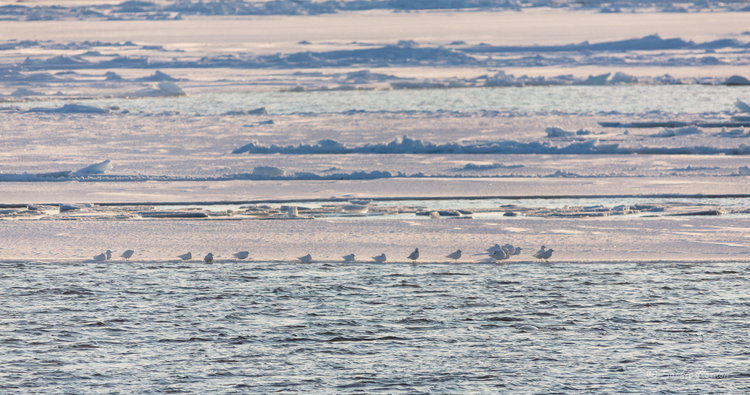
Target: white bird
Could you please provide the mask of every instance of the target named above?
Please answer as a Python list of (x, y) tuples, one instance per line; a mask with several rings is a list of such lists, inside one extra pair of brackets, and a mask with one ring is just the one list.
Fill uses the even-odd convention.
[(372, 259), (376, 261), (376, 263), (382, 263), (386, 262), (386, 255), (385, 253), (381, 254), (382, 255), (372, 257)]
[(105, 255), (106, 253), (106, 260), (110, 260), (112, 256), (112, 251), (110, 250), (106, 250)]
[(181, 255), (180, 255), (177, 257), (183, 260), (183, 261), (187, 261), (192, 259), (192, 255), (191, 252), (188, 252), (188, 253)]
[(123, 258), (127, 260), (134, 255), (134, 250), (127, 250), (120, 256)]
[(247, 251), (242, 251), (234, 254), (232, 255), (236, 258), (242, 260), (247, 259), (249, 256), (249, 252)]
[(311, 263), (312, 261), (312, 259), (311, 254), (307, 254), (307, 255), (300, 257), (297, 259), (303, 263)]
[(533, 255), (536, 258), (542, 260), (542, 259), (548, 262), (548, 260), (551, 256), (553, 251), (555, 251), (553, 249), (549, 249), (542, 252), (539, 252)]
[(350, 263), (355, 261), (355, 254), (348, 254), (350, 255), (343, 256), (344, 262)]
[(495, 251), (491, 254), (493, 258), (494, 258), (498, 261), (503, 260), (508, 258), (508, 253), (507, 255), (506, 250), (501, 249)]
[(212, 253), (208, 253), (204, 258), (204, 262), (208, 264), (214, 263), (213, 262), (214, 257)]
[(107, 258), (105, 253), (104, 253), (94, 256), (94, 260), (98, 262), (102, 262), (106, 260)]
[(536, 254), (542, 253), (544, 252), (546, 247), (544, 245), (540, 247), (542, 248), (538, 251), (537, 252)]
[(446, 256), (448, 258), (453, 259), (457, 262), (458, 259), (461, 258), (462, 254), (462, 252), (460, 249)]
[(520, 247), (515, 247), (515, 250), (513, 254), (511, 255), (520, 255), (522, 248)]
[(515, 248), (514, 246), (510, 244), (506, 244), (504, 247), (507, 251), (509, 256), (510, 255), (515, 255)]
[(416, 261), (419, 257), (419, 252), (418, 248), (414, 248), (416, 249), (408, 256), (408, 259), (412, 260), (413, 263), (417, 262)]
[(486, 250), (491, 256), (494, 251), (502, 249), (502, 248), (499, 244), (495, 244), (495, 245)]

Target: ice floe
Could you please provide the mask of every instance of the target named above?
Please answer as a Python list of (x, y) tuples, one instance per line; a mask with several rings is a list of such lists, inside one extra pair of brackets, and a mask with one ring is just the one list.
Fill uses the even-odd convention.
[(103, 174), (108, 171), (112, 169), (113, 167), (111, 160), (107, 159), (105, 161), (88, 166), (77, 171), (73, 174), (76, 176), (94, 175)]
[(61, 107), (57, 108), (39, 107), (35, 107), (28, 110), (25, 112), (36, 113), (48, 113), (71, 114), (79, 114), (83, 113), (90, 114), (103, 114), (111, 112), (108, 109), (104, 109), (91, 106), (76, 104), (66, 104)]
[[(523, 142), (507, 140), (479, 142), (470, 144), (454, 143), (438, 144), (404, 136), (389, 143), (367, 144), (359, 146), (348, 146), (330, 139), (321, 141), (314, 145), (303, 144), (296, 146), (266, 146), (254, 142), (233, 150), (232, 154), (289, 154), (294, 155), (317, 154), (566, 154), (570, 155), (607, 154), (717, 154), (746, 155), (750, 154), (750, 145), (742, 144), (738, 147), (726, 148), (707, 146), (666, 147), (621, 147), (619, 143), (602, 143), (596, 138), (572, 142), (568, 144), (555, 145), (548, 141), (539, 141)], [(701, 133), (699, 128), (689, 127), (674, 131), (668, 130), (658, 133), (652, 137), (680, 136)]]

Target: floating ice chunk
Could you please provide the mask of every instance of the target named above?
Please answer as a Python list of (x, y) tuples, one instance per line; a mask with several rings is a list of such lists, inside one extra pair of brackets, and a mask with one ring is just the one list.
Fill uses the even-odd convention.
[(593, 85), (591, 86), (605, 85), (611, 74), (612, 73), (601, 74), (603, 75), (594, 76), (590, 76), (585, 80), (580, 82), (579, 84), (582, 85)]
[(80, 207), (75, 205), (63, 204), (61, 203), (58, 205), (60, 213), (71, 211), (80, 210)]
[(166, 81), (158, 83), (157, 88), (148, 88), (137, 91), (131, 94), (127, 96), (140, 97), (159, 97), (182, 96), (186, 96), (186, 93), (177, 85), (173, 82)]
[(363, 214), (367, 213), (369, 209), (367, 205), (351, 204), (347, 204), (349, 205), (344, 205), (342, 208), (343, 211), (348, 213)]
[(734, 86), (743, 86), (750, 85), (750, 80), (744, 77), (736, 75), (734, 75), (730, 77), (723, 83), (723, 85)]
[(15, 97), (36, 96), (43, 96), (46, 94), (45, 93), (34, 91), (24, 88), (18, 88), (13, 92), (9, 95)]
[(145, 82), (167, 82), (178, 81), (178, 79), (170, 76), (164, 73), (157, 69), (153, 75), (147, 77), (137, 78), (136, 81)]
[(26, 111), (27, 112), (55, 113), (97, 113), (95, 114), (110, 113), (109, 109), (103, 109), (91, 106), (75, 104), (66, 104), (59, 108), (52, 108), (38, 107), (32, 108)]
[(112, 71), (109, 71), (105, 73), (105, 81), (116, 82), (121, 82), (126, 80), (123, 77)]
[(547, 132), (547, 137), (551, 138), (558, 137), (568, 137), (576, 135), (574, 134), (576, 133), (566, 131), (560, 128), (556, 127), (549, 127), (545, 129), (546, 134)]
[(616, 72), (615, 74), (609, 82), (615, 84), (619, 83), (624, 84), (628, 84), (637, 83), (638, 81), (637, 77), (624, 73), (620, 72)]
[(257, 176), (266, 177), (282, 177), (286, 176), (286, 171), (282, 169), (275, 167), (271, 167), (262, 166), (253, 168), (253, 175)]
[(416, 41), (412, 40), (399, 40), (397, 44), (397, 46), (402, 47), (406, 47), (411, 48), (418, 47), (419, 45)]
[(111, 161), (108, 159), (103, 162), (97, 163), (76, 171), (74, 175), (82, 175), (99, 174), (103, 174), (107, 171), (112, 169)]
[(550, 177), (561, 178), (576, 178), (581, 176), (575, 173), (569, 172), (567, 170), (563, 170), (561, 169), (552, 174)]
[(747, 104), (739, 100), (737, 100), (734, 105), (740, 112), (746, 113), (750, 113), (750, 105)]
[(503, 87), (516, 86), (521, 85), (515, 78), (513, 75), (507, 75), (504, 71), (500, 71), (493, 76), (488, 78), (485, 82), (485, 86), (489, 86), (493, 87), (494, 86)]
[(687, 127), (674, 130), (666, 129), (660, 132), (650, 135), (650, 137), (666, 137), (681, 136), (697, 134), (703, 133), (701, 129), (697, 127)]
[(185, 93), (179, 86), (172, 82), (165, 82), (158, 83), (158, 88), (163, 92), (169, 95), (174, 96), (185, 96)]

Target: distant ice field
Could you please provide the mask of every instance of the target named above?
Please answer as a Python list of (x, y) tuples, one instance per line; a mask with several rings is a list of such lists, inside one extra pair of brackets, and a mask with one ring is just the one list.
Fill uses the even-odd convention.
[(156, 113), (170, 111), (178, 111), (184, 114), (218, 115), (233, 111), (246, 111), (264, 107), (272, 116), (299, 113), (340, 113), (350, 111), (383, 112), (434, 111), (515, 111), (525, 113), (557, 111), (567, 113), (613, 112), (624, 113), (645, 113), (653, 111), (672, 113), (699, 113), (732, 111), (737, 100), (750, 102), (750, 86), (684, 85), (628, 85), (624, 86), (580, 86), (512, 87), (388, 90), (357, 90), (347, 91), (331, 90), (296, 92), (223, 92), (190, 94), (186, 97), (164, 98), (115, 98), (84, 100), (49, 100), (12, 103), (23, 110), (37, 107), (54, 108), (73, 103), (105, 108), (115, 107), (132, 112)]

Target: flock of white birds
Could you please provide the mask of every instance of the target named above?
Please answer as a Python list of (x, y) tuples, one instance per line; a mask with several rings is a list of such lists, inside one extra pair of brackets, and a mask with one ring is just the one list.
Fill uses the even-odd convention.
[[(503, 246), (496, 244), (486, 250), (489, 256), (493, 258), (498, 262), (509, 259), (512, 256), (519, 256), (523, 248), (507, 244)], [(552, 255), (553, 250), (542, 246), (540, 250), (533, 254), (534, 258), (547, 262)], [(107, 249), (104, 253), (94, 256), (94, 260), (98, 262), (103, 262), (112, 258), (112, 251)], [(244, 260), (249, 258), (249, 251), (241, 251), (233, 254), (233, 257), (239, 260)], [(446, 256), (446, 258), (453, 259), (456, 263), (462, 256), (462, 250), (459, 249), (454, 252)], [(420, 255), (419, 248), (416, 248), (407, 258), (415, 264)], [(314, 262), (311, 253), (296, 259), (302, 263), (309, 263)], [(377, 263), (385, 263), (387, 260), (386, 253), (371, 258)], [(125, 261), (132, 257), (136, 251), (132, 250), (127, 250), (120, 255)], [(356, 258), (354, 253), (342, 257), (345, 263), (349, 263), (356, 262)], [(193, 259), (192, 252), (176, 256), (183, 261), (189, 261)], [(213, 263), (214, 259), (213, 253), (208, 253), (202, 260), (208, 264)]]

